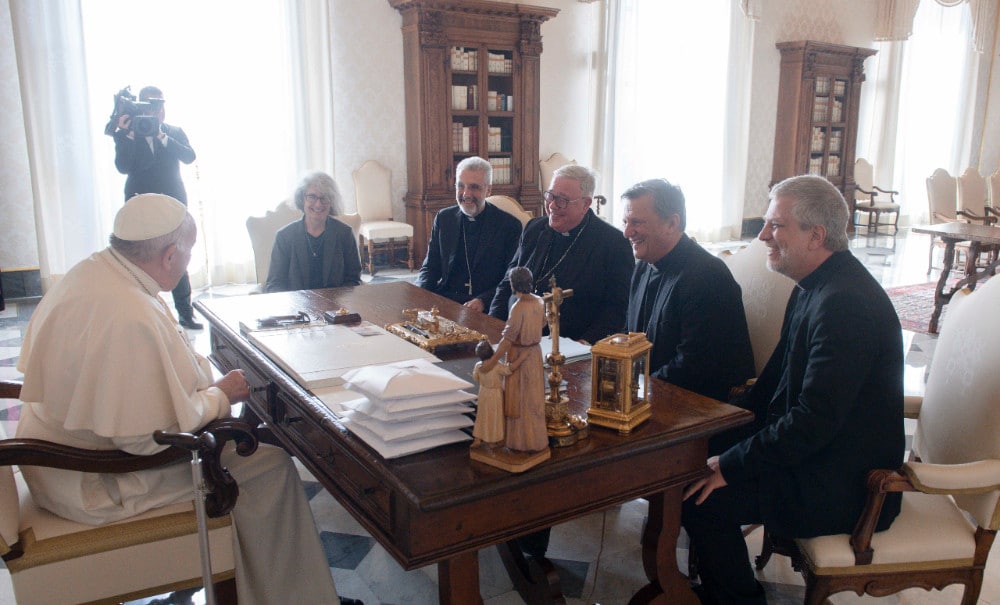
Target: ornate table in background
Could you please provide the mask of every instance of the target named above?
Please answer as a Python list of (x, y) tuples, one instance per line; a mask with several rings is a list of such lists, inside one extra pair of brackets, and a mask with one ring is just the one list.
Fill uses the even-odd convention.
[[(943, 307), (950, 301), (954, 293), (967, 286), (973, 291), (979, 279), (983, 279), (993, 275), (1000, 261), (1000, 255), (996, 256), (987, 267), (977, 271), (976, 261), (984, 245), (1000, 245), (1000, 227), (961, 222), (950, 222), (941, 224), (910, 227), (913, 232), (922, 233), (941, 238), (945, 245), (942, 272), (935, 289), (935, 302), (928, 328), (929, 333), (938, 333), (938, 324)], [(971, 242), (966, 262), (965, 277), (945, 293), (947, 281), (954, 264), (955, 248), (956, 244), (964, 241)]]

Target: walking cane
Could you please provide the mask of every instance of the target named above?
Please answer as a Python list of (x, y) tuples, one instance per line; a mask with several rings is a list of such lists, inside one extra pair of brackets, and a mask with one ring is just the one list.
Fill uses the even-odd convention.
[(207, 518), (205, 499), (211, 492), (203, 479), (201, 451), (213, 451), (216, 446), (215, 436), (208, 432), (204, 432), (198, 436), (187, 433), (168, 433), (157, 430), (154, 434), (154, 440), (159, 444), (180, 447), (191, 451), (191, 466), (194, 489), (194, 503), (196, 515), (199, 539), (199, 545), (203, 582), (206, 600), (206, 605), (216, 605), (216, 602), (212, 577)]

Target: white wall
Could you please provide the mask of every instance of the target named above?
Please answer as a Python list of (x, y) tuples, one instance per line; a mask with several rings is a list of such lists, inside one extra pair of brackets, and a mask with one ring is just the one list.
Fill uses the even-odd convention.
[[(755, 28), (748, 165), (744, 211), (745, 218), (762, 216), (767, 207), (769, 186), (771, 179), (780, 67), (780, 54), (775, 45), (783, 41), (811, 40), (862, 47), (873, 47), (874, 21), (876, 3), (871, 0), (761, 0), (761, 16)], [(870, 58), (866, 63), (866, 74), (872, 67)]]
[(335, 164), (333, 175), (341, 189), (347, 209), (352, 212), (356, 207), (351, 172), (367, 160), (374, 159), (391, 169), (395, 203), (394, 216), (397, 220), (405, 220), (405, 213), (402, 199), (406, 192), (406, 157), (402, 35), (402, 16), (384, 0), (372, 1), (335, 0), (331, 3), (333, 47), (332, 67), (333, 73), (334, 150)]
[(541, 94), (539, 146), (539, 159), (545, 159), (557, 151), (585, 165), (593, 165), (595, 137), (593, 125), (596, 119), (595, 112), (596, 85), (595, 56), (599, 43), (601, 15), (604, 10), (603, 2), (583, 3), (578, 0), (545, 0), (531, 3), (559, 9), (560, 13), (542, 26), (543, 50), (541, 57)]

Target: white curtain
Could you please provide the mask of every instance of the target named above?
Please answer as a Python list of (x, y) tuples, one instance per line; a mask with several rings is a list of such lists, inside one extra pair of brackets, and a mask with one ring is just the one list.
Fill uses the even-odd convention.
[(114, 141), (102, 133), (113, 105), (113, 93), (130, 84), (134, 93), (147, 84), (161, 88), (166, 98), (166, 122), (184, 128), (198, 157), (194, 164), (181, 167), (191, 210), (199, 225), (199, 243), (189, 267), (193, 285), (254, 282), (253, 255), (244, 223), (248, 216), (262, 214), (290, 196), (301, 174), (310, 168), (333, 172), (332, 105), (330, 90), (329, 9), (325, 2), (268, 0), (45, 0), (10, 0), (25, 114), (43, 282), (47, 284), (83, 257), (106, 244), (114, 214), (123, 202), (124, 177), (114, 169)]
[(881, 162), (880, 157), (893, 167), (891, 186), (900, 191), (904, 217), (908, 215), (912, 224), (929, 220), (925, 180), (937, 168), (944, 168), (955, 177), (969, 165), (971, 151), (977, 146), (972, 144), (974, 110), (979, 54), (974, 51), (971, 41), (971, 14), (965, 5), (961, 10), (942, 6), (935, 2), (921, 2), (914, 20), (913, 34), (908, 41), (887, 43), (886, 56), (900, 63), (889, 68), (891, 72), (899, 71), (898, 100), (885, 114), (886, 132), (883, 142), (873, 149), (876, 165)]
[[(620, 217), (618, 196), (630, 186), (644, 179), (662, 177), (682, 187), (687, 201), (687, 233), (705, 242), (739, 237), (745, 184), (747, 146), (748, 76), (749, 45), (752, 22), (744, 18), (738, 2), (663, 2), (659, 0), (624, 0), (606, 3), (606, 73), (612, 73), (603, 89), (598, 159), (613, 209), (611, 217)], [(715, 44), (703, 44), (707, 38), (720, 41)]]
[(108, 219), (97, 198), (87, 88), (86, 67), (82, 51), (83, 34), (78, 0), (56, 0), (41, 2), (30, 0), (9, 0), (25, 128), (43, 290), (47, 290), (74, 264), (102, 246), (110, 230), (101, 228)]

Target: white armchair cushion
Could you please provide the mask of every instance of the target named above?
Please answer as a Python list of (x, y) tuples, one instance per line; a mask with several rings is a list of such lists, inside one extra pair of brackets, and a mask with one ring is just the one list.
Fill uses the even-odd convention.
[[(18, 473), (16, 494), (20, 496), (20, 536), (25, 555), (7, 563), (18, 604), (40, 603), (87, 602), (116, 595), (124, 595), (150, 587), (162, 586), (165, 592), (185, 586), (202, 584), (196, 520), (192, 502), (180, 503), (151, 511), (125, 521), (101, 526), (81, 524), (57, 516), (37, 506)], [(231, 517), (209, 520), (209, 536), (213, 575), (218, 580), (232, 577), (234, 566)], [(130, 532), (123, 531), (123, 526), (129, 526)]]
[(406, 223), (394, 221), (373, 221), (375, 222), (362, 223), (360, 227), (360, 234), (367, 240), (374, 240), (409, 237), (413, 237), (413, 227)]
[[(914, 563), (927, 562), (932, 568), (968, 566), (972, 564), (976, 546), (974, 536), (976, 530), (948, 496), (904, 491), (900, 513), (888, 530), (873, 534), (872, 545), (874, 555), (872, 563), (863, 567), (872, 573), (900, 568), (913, 569)], [(811, 564), (817, 575), (853, 574), (858, 572), (848, 533), (796, 540), (803, 555)]]

